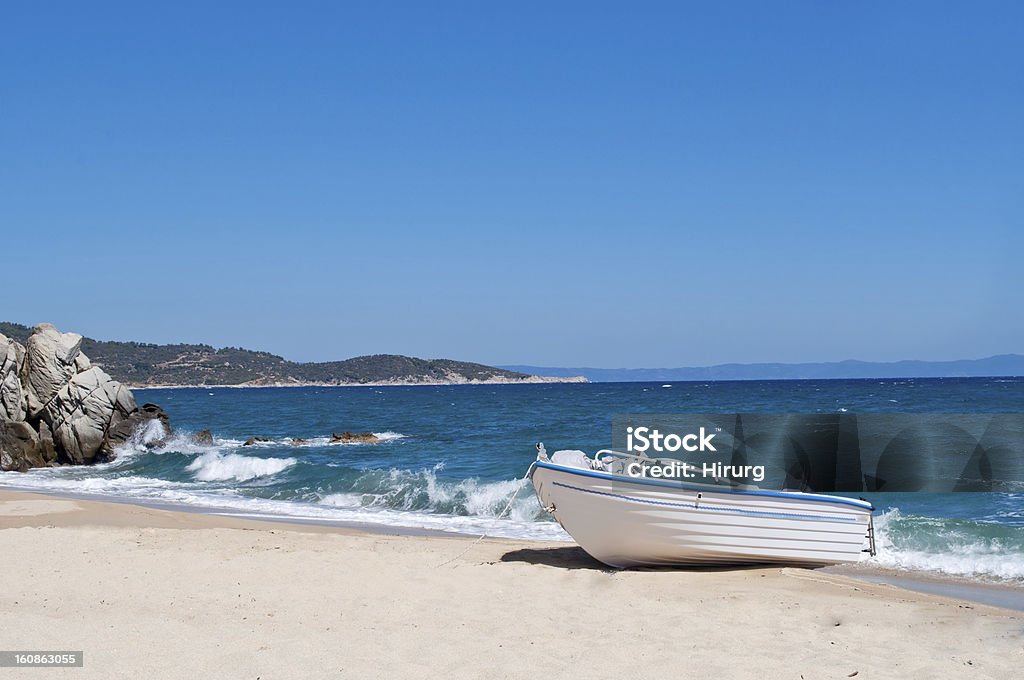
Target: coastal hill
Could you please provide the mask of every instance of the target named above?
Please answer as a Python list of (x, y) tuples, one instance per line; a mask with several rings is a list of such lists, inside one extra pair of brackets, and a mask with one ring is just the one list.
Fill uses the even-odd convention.
[[(304, 385), (518, 383), (543, 382), (582, 382), (582, 378), (568, 377), (544, 378), (474, 363), (443, 359), (429, 360), (396, 355), (363, 356), (340, 361), (312, 363), (292, 362), (274, 354), (234, 347), (218, 348), (203, 344), (173, 344), (163, 345), (133, 342), (102, 341), (84, 337), (81, 347), (95, 365), (99, 365), (115, 379), (134, 387), (201, 385)], [(0, 333), (24, 344), (32, 332), (30, 326), (0, 321)]]

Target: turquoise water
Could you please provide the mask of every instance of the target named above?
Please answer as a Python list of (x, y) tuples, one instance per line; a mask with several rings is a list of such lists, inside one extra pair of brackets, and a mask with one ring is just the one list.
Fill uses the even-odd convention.
[[(510, 517), (498, 518), (535, 455), (534, 442), (544, 441), (548, 450), (579, 449), (591, 452), (610, 444), (612, 415), (627, 412), (775, 413), (894, 412), (941, 413), (1024, 412), (1024, 379), (924, 379), (681, 383), (631, 383), (461, 386), (135, 390), (137, 399), (161, 404), (169, 413), (176, 432), (164, 447), (150, 450), (142, 442), (162, 433), (144, 433), (112, 463), (86, 468), (58, 468), (0, 475), (0, 484), (103, 496), (122, 496), (216, 508), (240, 514), (285, 514), (299, 517), (538, 539), (566, 539), (565, 534), (539, 507), (529, 487), (515, 499)], [(877, 564), (1024, 583), (1024, 494), (876, 494), (880, 551)], [(343, 430), (376, 432), (384, 441), (374, 445), (331, 445), (329, 435)], [(188, 435), (208, 427), (216, 438), (211, 446), (196, 445)], [(245, 438), (256, 435), (271, 438), (269, 443), (242, 447)], [(296, 436), (309, 443), (291, 445)]]

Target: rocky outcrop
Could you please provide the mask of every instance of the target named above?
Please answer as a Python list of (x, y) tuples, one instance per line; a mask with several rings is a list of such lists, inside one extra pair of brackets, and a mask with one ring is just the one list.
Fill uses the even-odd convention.
[(7, 470), (25, 471), (30, 468), (45, 466), (49, 464), (41, 448), (37, 432), (26, 421), (0, 420), (0, 469)]
[(40, 421), (38, 425), (37, 450), (42, 459), (46, 465), (54, 465), (58, 459), (58, 454), (56, 448), (56, 444), (53, 438), (51, 429), (45, 421)]
[(192, 435), (194, 436), (192, 438), (195, 444), (210, 446), (214, 445), (214, 439), (210, 429), (204, 429)]
[(148, 404), (139, 409), (130, 390), (96, 366), (81, 352), (82, 336), (74, 333), (62, 333), (49, 323), (35, 327), (25, 346), (0, 335), (0, 470), (20, 470), (58, 464), (85, 464), (114, 457), (117, 446), (132, 437), (133, 433), (151, 421), (159, 421), (162, 433), (170, 433), (170, 426), (166, 413), (156, 405)]
[(97, 367), (93, 367), (74, 375), (45, 405), (42, 412), (43, 420), (51, 426), (57, 446), (74, 464), (91, 463), (104, 447), (107, 431), (118, 425), (136, 410), (136, 404), (130, 391)]
[(19, 421), (24, 419), (26, 412), (26, 394), (22, 386), (20, 378), (25, 356), (25, 347), (0, 333), (0, 419)]
[(347, 431), (340, 433), (332, 433), (330, 443), (343, 443), (347, 444), (352, 443), (379, 443), (380, 439), (371, 432), (354, 433)]
[(57, 394), (77, 373), (90, 367), (90, 362), (80, 351), (82, 336), (75, 333), (62, 333), (50, 324), (43, 323), (35, 327), (26, 345), (27, 354), (22, 376), (28, 399), (28, 413), (30, 418), (38, 417), (46, 406)]

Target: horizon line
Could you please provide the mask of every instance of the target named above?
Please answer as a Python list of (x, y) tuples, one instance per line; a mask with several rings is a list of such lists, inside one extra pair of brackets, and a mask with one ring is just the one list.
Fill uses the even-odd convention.
[[(513, 371), (523, 368), (565, 370), (635, 371), (681, 370), (700, 370), (731, 367), (772, 366), (786, 367), (849, 364), (876, 365), (894, 365), (908, 363), (941, 364), (963, 362), (977, 362), (1003, 358), (1024, 359), (1024, 353), (1007, 352), (981, 357), (931, 360), (925, 359), (870, 360), (852, 358), (814, 361), (732, 361), (701, 365), (674, 365), (627, 367), (611, 367), (588, 365), (561, 365), (505, 362), (485, 363), (474, 360), (455, 359), (443, 356), (428, 358), (411, 354), (399, 354), (387, 352), (355, 355), (344, 358), (305, 361), (292, 359), (268, 350), (251, 348), (240, 345), (228, 345), (218, 346), (203, 342), (155, 342), (135, 340), (103, 340), (85, 335), (76, 331), (70, 331), (96, 342), (132, 343), (157, 346), (186, 345), (195, 345), (211, 347), (216, 350), (233, 349), (270, 354), (296, 364), (312, 364), (331, 363), (372, 356), (402, 356), (419, 359), (460, 361)], [(0, 322), (32, 329), (41, 324), (52, 322), (41, 321), (32, 325), (11, 321)]]

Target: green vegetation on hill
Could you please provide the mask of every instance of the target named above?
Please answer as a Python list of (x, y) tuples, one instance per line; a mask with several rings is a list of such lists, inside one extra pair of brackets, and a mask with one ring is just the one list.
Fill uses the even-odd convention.
[[(528, 374), (505, 370), (479, 364), (442, 359), (428, 360), (396, 355), (363, 356), (341, 361), (314, 363), (296, 363), (270, 353), (231, 347), (218, 349), (204, 344), (183, 344), (161, 345), (133, 342), (111, 342), (85, 338), (81, 348), (94, 364), (98, 364), (115, 379), (133, 385), (253, 385), (301, 383), (326, 384), (353, 384), (387, 382), (462, 382), (496, 380), (514, 382), (531, 378)], [(0, 332), (24, 344), (31, 333), (31, 327), (0, 321)]]

